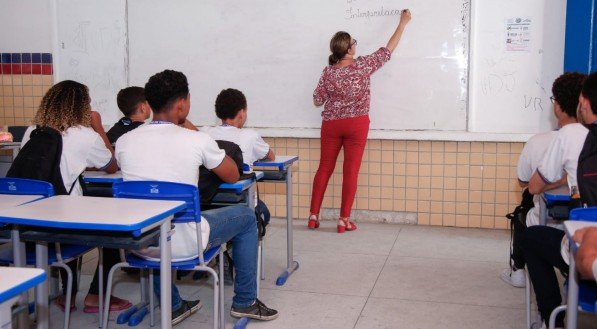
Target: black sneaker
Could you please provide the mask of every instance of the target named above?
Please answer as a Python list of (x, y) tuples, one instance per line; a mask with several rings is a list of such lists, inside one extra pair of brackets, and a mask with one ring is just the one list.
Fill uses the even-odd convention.
[(181, 322), (188, 317), (199, 310), (202, 306), (201, 300), (192, 301), (188, 301), (182, 300), (182, 306), (177, 310), (172, 312), (172, 326), (173, 326)]
[(256, 301), (251, 306), (244, 308), (236, 308), (232, 307), (230, 313), (231, 316), (238, 318), (246, 317), (258, 320), (267, 321), (276, 319), (278, 316), (278, 311), (269, 308), (264, 305), (260, 300), (256, 299)]

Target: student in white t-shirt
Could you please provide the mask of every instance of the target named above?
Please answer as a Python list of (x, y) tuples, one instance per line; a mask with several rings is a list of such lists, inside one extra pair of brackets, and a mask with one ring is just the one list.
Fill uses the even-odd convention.
[[(560, 289), (554, 267), (563, 272), (568, 272), (568, 265), (567, 240), (563, 231), (549, 226), (533, 226), (527, 228), (524, 232), (522, 240), (524, 258), (537, 299), (538, 309), (544, 322), (547, 322), (553, 309), (561, 304)], [(581, 123), (570, 123), (561, 128), (551, 143), (529, 183), (529, 191), (534, 194), (539, 194), (550, 188), (552, 184), (566, 176), (568, 188), (578, 187), (577, 174), (578, 159), (588, 131)], [(566, 73), (559, 78), (558, 89), (554, 88), (553, 93), (554, 108), (558, 107), (570, 117), (576, 118), (579, 99), (586, 75), (578, 73)], [(560, 313), (556, 320), (556, 327), (563, 327), (563, 319), (564, 315)]]
[[(100, 135), (91, 128), (92, 123), (91, 102), (87, 86), (74, 81), (67, 80), (59, 83), (50, 88), (43, 98), (33, 122), (36, 126), (49, 127), (59, 131), (62, 135), (62, 152), (60, 162), (60, 170), (65, 187), (68, 192), (73, 187), (71, 195), (82, 195), (82, 190), (77, 177), (87, 168), (96, 168), (113, 174), (118, 168), (116, 161)], [(86, 312), (97, 312), (98, 308), (99, 288), (99, 276), (97, 269), (84, 303)], [(113, 264), (119, 262), (119, 255), (118, 250), (104, 249), (104, 263), (106, 271), (103, 279), (107, 280), (107, 272)], [(111, 310), (122, 310), (132, 306), (130, 302), (113, 296), (111, 302)], [(30, 135), (35, 126), (26, 131), (22, 141), (22, 146), (30, 139)], [(56, 301), (59, 308), (64, 309), (64, 296), (60, 296)], [(77, 292), (77, 280), (73, 280), (72, 293), (74, 297)], [(68, 264), (76, 274), (76, 260)], [(62, 275), (64, 293), (66, 293), (66, 275)], [(75, 310), (74, 298), (70, 309)]]
[[(151, 77), (145, 86), (145, 96), (153, 111), (153, 121), (122, 136), (116, 143), (116, 155), (125, 181), (144, 180), (153, 180), (174, 182), (197, 185), (201, 164), (211, 170), (225, 182), (236, 182), (240, 177), (235, 162), (217, 147), (217, 143), (206, 133), (187, 129), (177, 126), (185, 121), (190, 109), (190, 97), (187, 79), (181, 72), (166, 70)], [(246, 206), (232, 206), (202, 212), (201, 226), (203, 247), (207, 248), (232, 241), (234, 262), (236, 271), (231, 315), (235, 317), (249, 317), (260, 320), (272, 320), (278, 316), (278, 312), (267, 307), (256, 298), (257, 248), (258, 243), (255, 213)], [(196, 223), (176, 224), (171, 240), (173, 261), (197, 258)], [(201, 306), (200, 300), (186, 301), (182, 300), (176, 286), (172, 286), (172, 323), (176, 324), (198, 310)], [(150, 259), (159, 259), (159, 250), (151, 248), (138, 253), (143, 257)], [(157, 274), (154, 283), (154, 290), (159, 296), (160, 282)]]
[[(558, 127), (562, 128), (571, 124), (577, 124), (575, 95), (580, 92), (582, 76), (575, 74), (566, 73), (557, 78), (552, 85), (553, 100), (556, 96), (562, 103), (554, 101), (554, 115), (557, 120)], [(522, 188), (528, 187), (529, 183), (551, 145), (558, 135), (558, 131), (549, 131), (532, 136), (522, 149), (517, 168), (517, 173), (519, 184)], [(521, 237), (525, 227), (514, 221), (514, 227), (511, 257), (512, 261), (511, 268), (505, 269), (500, 273), (500, 278), (514, 287), (524, 287), (526, 282), (524, 269), (525, 265), (521, 242)], [(526, 227), (541, 224), (541, 209), (546, 207), (541, 193), (533, 195), (533, 206), (526, 214)], [(547, 190), (557, 189), (569, 193), (566, 187), (567, 179), (565, 171), (561, 178), (543, 189)]]
[(244, 95), (241, 91), (230, 88), (221, 91), (216, 99), (215, 106), (215, 111), (218, 118), (222, 121), (221, 125), (214, 127), (205, 127), (201, 129), (209, 134), (214, 140), (223, 140), (235, 143), (239, 146), (243, 154), (243, 162), (251, 166), (255, 161), (263, 159), (270, 160), (274, 160), (275, 156), (269, 145), (263, 139), (256, 130), (243, 127), (247, 119), (247, 102)]

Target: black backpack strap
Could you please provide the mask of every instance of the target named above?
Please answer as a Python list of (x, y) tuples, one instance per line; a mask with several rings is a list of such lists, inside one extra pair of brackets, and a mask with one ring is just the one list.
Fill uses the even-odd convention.
[(68, 195), (70, 195), (72, 192), (77, 182), (80, 182), (80, 184), (83, 188), (83, 171), (78, 175), (77, 179), (75, 179), (70, 188), (68, 191)]

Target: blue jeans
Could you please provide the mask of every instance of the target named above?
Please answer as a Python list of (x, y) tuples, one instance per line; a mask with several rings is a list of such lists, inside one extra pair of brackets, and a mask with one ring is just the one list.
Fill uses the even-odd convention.
[[(234, 296), (232, 306), (235, 308), (244, 308), (252, 305), (256, 299), (257, 279), (257, 267), (258, 235), (255, 215), (253, 211), (245, 206), (230, 206), (201, 212), (201, 215), (208, 221), (210, 228), (210, 234), (207, 249), (231, 241), (233, 242), (233, 258), (235, 270)], [(182, 300), (176, 286), (172, 283), (172, 310), (175, 311), (182, 306)], [(160, 284), (159, 275), (154, 275), (154, 292), (160, 297)]]

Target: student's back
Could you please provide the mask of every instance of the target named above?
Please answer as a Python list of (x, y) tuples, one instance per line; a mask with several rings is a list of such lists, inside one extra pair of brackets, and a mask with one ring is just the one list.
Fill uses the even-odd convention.
[(194, 131), (169, 123), (152, 123), (140, 127), (122, 136), (116, 143), (116, 156), (120, 164), (124, 180), (142, 180), (149, 179), (176, 182), (197, 185), (199, 170), (199, 166), (204, 165), (208, 168), (218, 167), (224, 156), (224, 151), (219, 149), (214, 140), (205, 133)]
[(215, 127), (205, 127), (200, 130), (205, 132), (215, 140), (222, 140), (232, 142), (239, 146), (243, 154), (243, 162), (246, 164), (251, 164), (267, 156), (271, 147), (262, 138), (257, 131), (247, 128), (239, 128), (229, 125), (220, 125)]

